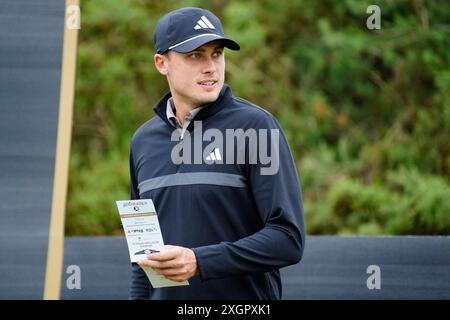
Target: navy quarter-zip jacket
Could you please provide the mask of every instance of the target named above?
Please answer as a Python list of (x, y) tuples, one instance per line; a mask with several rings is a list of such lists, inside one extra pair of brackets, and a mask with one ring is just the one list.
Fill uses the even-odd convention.
[[(224, 85), (217, 100), (205, 106), (190, 123), (185, 136), (175, 139), (171, 136), (175, 129), (166, 118), (166, 108), (170, 93), (164, 96), (154, 108), (157, 115), (142, 125), (132, 137), (130, 159), (131, 199), (152, 199), (157, 212), (165, 244), (187, 247), (195, 251), (200, 275), (189, 280), (191, 285), (156, 289), (152, 288), (143, 270), (136, 264), (132, 264), (130, 299), (281, 299), (282, 289), (279, 268), (300, 262), (305, 244), (302, 197), (296, 169), (288, 144), (279, 124), (269, 112), (243, 99), (234, 97), (229, 87)], [(222, 161), (205, 162), (203, 154), (201, 163), (195, 163), (193, 151), (190, 162), (174, 163), (172, 156), (173, 149), (182, 144), (194, 146), (194, 123), (201, 121), (202, 132), (211, 129), (217, 129), (226, 137), (226, 129), (258, 130), (266, 128), (270, 139), (274, 136), (271, 130), (279, 129), (279, 166), (276, 174), (264, 175), (261, 170), (267, 163), (250, 161), (249, 151), (249, 139), (245, 139), (246, 154), (244, 163), (235, 160), (231, 163), (226, 162), (227, 144), (217, 142)], [(202, 151), (212, 142), (202, 141)], [(234, 155), (238, 154), (238, 145), (234, 144)], [(277, 151), (269, 143), (268, 151)]]

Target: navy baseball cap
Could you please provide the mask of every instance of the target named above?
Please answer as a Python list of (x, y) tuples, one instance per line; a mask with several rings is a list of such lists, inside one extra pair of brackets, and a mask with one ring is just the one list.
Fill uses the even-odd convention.
[(221, 40), (224, 46), (233, 50), (240, 50), (239, 44), (233, 40), (225, 37), (220, 20), (214, 14), (207, 10), (199, 8), (190, 7), (186, 7), (168, 13), (161, 17), (155, 29), (154, 36), (154, 46), (157, 53), (162, 54), (170, 50), (182, 53), (186, 53), (194, 50), (209, 42), (216, 40)]

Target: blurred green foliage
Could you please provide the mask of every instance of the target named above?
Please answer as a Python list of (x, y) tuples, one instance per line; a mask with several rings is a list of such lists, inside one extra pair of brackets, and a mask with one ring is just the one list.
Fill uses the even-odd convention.
[[(70, 235), (91, 235), (122, 234), (114, 200), (128, 199), (128, 155), (131, 136), (142, 123), (153, 116), (152, 107), (168, 89), (165, 79), (155, 71), (153, 64), (152, 34), (157, 20), (164, 13), (182, 6), (200, 6), (211, 10), (221, 17), (226, 33), (241, 43), (242, 51), (227, 53), (227, 69), (226, 78), (234, 93), (266, 108), (279, 119), (289, 140), (299, 171), (302, 184), (307, 232), (311, 234), (420, 234), (439, 235), (450, 234), (450, 7), (447, 1), (378, 1), (372, 0), (314, 1), (294, 0), (206, 1), (82, 0), (77, 67), (76, 93), (66, 232)], [(366, 25), (366, 9), (371, 3), (381, 7), (381, 30), (367, 30)]]

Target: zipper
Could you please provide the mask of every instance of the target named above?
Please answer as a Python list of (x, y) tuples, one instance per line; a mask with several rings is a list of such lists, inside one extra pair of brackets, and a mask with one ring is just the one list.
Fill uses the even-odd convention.
[[(176, 165), (176, 173), (180, 173), (181, 166), (183, 163), (182, 161), (181, 163)], [(184, 136), (183, 138), (184, 135), (180, 134), (180, 136), (178, 144), (183, 144), (183, 140)], [(181, 152), (180, 153), (181, 157), (183, 157), (183, 148), (181, 148)]]

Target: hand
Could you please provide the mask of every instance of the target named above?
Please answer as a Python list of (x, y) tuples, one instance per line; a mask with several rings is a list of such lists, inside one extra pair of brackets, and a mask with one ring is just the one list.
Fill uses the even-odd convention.
[(158, 273), (163, 275), (168, 279), (181, 282), (189, 279), (198, 274), (198, 267), (196, 258), (194, 253), (191, 249), (178, 246), (174, 246), (166, 245), (162, 251), (147, 255), (147, 259), (141, 260), (138, 264), (143, 267), (148, 266), (153, 268)]

